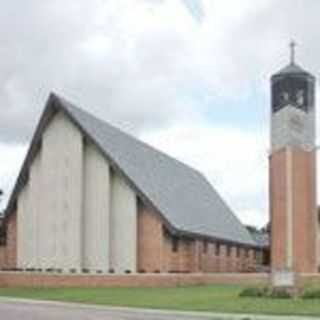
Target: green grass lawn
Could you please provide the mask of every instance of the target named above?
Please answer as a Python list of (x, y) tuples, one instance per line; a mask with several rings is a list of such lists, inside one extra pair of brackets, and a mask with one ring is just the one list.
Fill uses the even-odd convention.
[(305, 315), (320, 316), (320, 300), (307, 300), (297, 299), (293, 300), (265, 298), (240, 298), (238, 294), (242, 291), (243, 287), (239, 286), (225, 286), (204, 286), (169, 288), (77, 288), (41, 289), (37, 288), (29, 289), (12, 289), (0, 288), (0, 296), (72, 302), (77, 302), (100, 305), (163, 309), (218, 312), (235, 313), (250, 313), (288, 315)]

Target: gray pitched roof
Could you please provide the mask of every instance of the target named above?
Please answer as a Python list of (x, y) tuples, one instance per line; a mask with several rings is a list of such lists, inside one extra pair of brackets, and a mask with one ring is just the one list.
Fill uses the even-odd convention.
[(294, 63), (290, 63), (275, 74), (272, 76), (275, 77), (289, 75), (298, 75), (307, 76), (313, 78), (315, 77), (310, 73), (298, 65)]
[[(240, 222), (215, 190), (201, 173), (142, 142), (86, 112), (76, 107), (62, 98), (52, 94), (47, 102), (47, 106), (32, 142), (30, 150), (23, 167), (27, 166), (32, 160), (33, 147), (49, 119), (53, 109), (63, 110), (82, 131), (88, 139), (95, 143), (104, 155), (119, 172), (124, 175), (131, 185), (139, 194), (147, 202), (162, 216), (172, 231), (178, 234), (187, 234), (198, 235), (252, 246), (256, 245), (246, 228)], [(21, 184), (24, 180), (23, 168), (9, 203), (9, 207), (13, 205)]]

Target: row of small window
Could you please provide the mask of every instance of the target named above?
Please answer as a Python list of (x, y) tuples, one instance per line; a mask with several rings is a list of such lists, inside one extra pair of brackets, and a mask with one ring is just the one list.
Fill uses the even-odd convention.
[[(217, 257), (218, 256), (221, 254), (221, 246), (223, 246), (219, 243), (215, 243), (214, 246), (214, 253)], [(234, 249), (234, 246), (229, 245), (225, 245), (226, 249), (226, 256), (231, 256), (232, 250), (233, 247)], [(204, 241), (203, 244), (203, 253), (206, 254), (208, 253), (209, 242), (208, 241)], [(236, 257), (238, 257), (239, 258), (241, 254), (241, 248), (239, 247), (235, 247), (236, 251)], [(247, 248), (243, 248), (243, 249), (245, 253), (245, 257), (249, 258), (249, 251), (251, 251)]]
[[(173, 237), (172, 240), (172, 250), (173, 252), (177, 252), (179, 248), (179, 240), (177, 237)], [(217, 257), (218, 256), (221, 254), (221, 246), (223, 246), (219, 243), (215, 243), (214, 246), (214, 253)], [(208, 241), (204, 241), (203, 243), (202, 250), (203, 254), (207, 254), (208, 252), (209, 243)], [(231, 256), (231, 252), (234, 247), (229, 245), (225, 245), (226, 247), (226, 254), (227, 256)], [(241, 249), (240, 247), (236, 247), (236, 257), (239, 258), (241, 253)], [(249, 251), (251, 251), (247, 248), (243, 248), (243, 249), (245, 252), (245, 257), (248, 258), (249, 256)], [(256, 251), (254, 251), (254, 256), (256, 256)]]

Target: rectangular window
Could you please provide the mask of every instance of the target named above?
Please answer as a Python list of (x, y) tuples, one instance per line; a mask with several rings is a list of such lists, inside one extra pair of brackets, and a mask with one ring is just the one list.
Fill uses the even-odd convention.
[(236, 255), (238, 259), (240, 256), (240, 247), (237, 247), (236, 250)]
[(230, 257), (231, 255), (231, 251), (232, 247), (228, 245), (226, 247), (227, 252), (227, 256)]
[(247, 247), (245, 250), (245, 257), (248, 258), (249, 258), (249, 250)]
[(4, 246), (6, 245), (7, 235), (7, 230), (6, 225), (2, 222), (1, 221), (0, 230), (0, 246)]
[(206, 253), (208, 252), (208, 243), (209, 242), (205, 241), (203, 243), (203, 253), (207, 254)]
[(179, 239), (177, 237), (173, 237), (172, 240), (172, 250), (173, 252), (177, 252), (178, 251), (179, 243)]
[(220, 255), (220, 244), (218, 243), (216, 243), (215, 248), (215, 255), (218, 256)]

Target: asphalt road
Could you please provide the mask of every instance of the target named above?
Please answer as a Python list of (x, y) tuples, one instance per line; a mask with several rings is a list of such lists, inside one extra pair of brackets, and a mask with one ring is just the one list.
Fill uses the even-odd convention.
[(212, 319), (212, 317), (199, 317), (171, 314), (153, 311), (133, 310), (113, 308), (104, 308), (85, 306), (70, 304), (60, 304), (41, 302), (39, 303), (0, 301), (0, 320), (138, 320), (142, 319), (151, 320), (163, 320), (186, 319), (190, 320), (199, 319)]
[(122, 308), (112, 308), (91, 306), (87, 305), (47, 302), (35, 302), (24, 300), (16, 300), (0, 298), (0, 320), (183, 320), (244, 320), (276, 320), (280, 319), (301, 320), (314, 319), (316, 318), (294, 317), (278, 317), (258, 316), (232, 315), (188, 313), (150, 310)]

